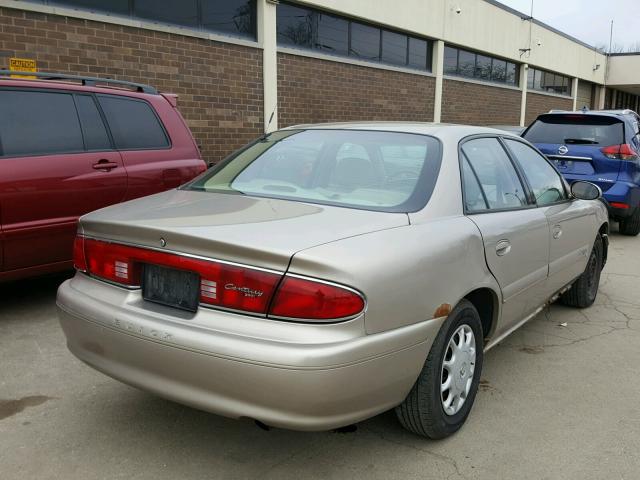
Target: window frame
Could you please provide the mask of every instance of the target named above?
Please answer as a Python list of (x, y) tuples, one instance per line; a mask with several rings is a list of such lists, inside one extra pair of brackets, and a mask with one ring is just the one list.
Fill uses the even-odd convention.
[[(172, 140), (167, 130), (158, 113), (151, 103), (144, 99), (136, 97), (103, 93), (94, 93), (95, 99), (107, 128), (109, 134), (115, 151), (125, 152), (128, 151), (139, 151), (162, 150), (171, 150), (173, 146)], [(140, 102), (145, 103), (152, 112), (160, 126), (162, 132), (167, 142), (167, 146), (163, 147), (152, 147), (130, 148), (119, 148), (111, 130), (109, 122), (100, 102), (100, 97), (114, 97), (119, 99), (123, 99), (127, 101)]]
[[(518, 89), (522, 88), (520, 84), (518, 72), (522, 65), (508, 59), (498, 57), (478, 51), (468, 49), (449, 44), (445, 44), (445, 49), (450, 49), (456, 51), (456, 56), (455, 73), (444, 73), (445, 77), (457, 77), (496, 86), (504, 86)], [(473, 75), (468, 75), (461, 73), (460, 64), (460, 57), (462, 52), (473, 56)], [(478, 57), (489, 58), (489, 78), (483, 78), (477, 75), (478, 67)], [(505, 62), (504, 80), (497, 80), (493, 79), (493, 69), (494, 61)], [(509, 65), (513, 65), (515, 69), (512, 82), (508, 80), (509, 76)]]
[[(278, 8), (283, 6), (301, 9), (306, 11), (308, 15), (328, 15), (348, 22), (348, 36), (346, 48), (347, 54), (329, 52), (316, 47), (313, 43), (309, 45), (286, 42), (280, 40), (278, 16), (278, 9), (276, 13), (276, 35), (278, 48), (285, 48), (289, 49), (316, 52), (321, 55), (328, 55), (333, 57), (349, 59), (358, 62), (423, 73), (433, 74), (433, 56), (434, 40), (430, 38), (399, 29), (389, 28), (381, 24), (364, 21), (309, 5), (296, 3), (288, 0), (283, 0), (278, 3)], [(352, 47), (353, 29), (354, 25), (377, 29), (379, 33), (378, 38), (378, 51), (377, 58), (360, 57), (350, 52), (354, 51)], [(406, 44), (405, 59), (403, 64), (394, 63), (383, 60), (384, 32), (406, 36)], [(417, 67), (410, 63), (411, 53), (411, 39), (427, 42), (425, 65)], [(317, 34), (312, 31), (312, 37)]]
[[(538, 68), (531, 66), (529, 66), (527, 74), (527, 89), (530, 90), (534, 93), (539, 93), (555, 95), (570, 98), (573, 84), (573, 78), (560, 73)], [(564, 80), (568, 81), (566, 86), (567, 92), (565, 93), (560, 93), (556, 91), (550, 91), (543, 86), (544, 82), (548, 75), (552, 75), (554, 80), (553, 81), (554, 87), (558, 78), (562, 79), (562, 86), (564, 89)], [(536, 81), (539, 77), (540, 88), (536, 88)], [(532, 80), (529, 84), (529, 75), (532, 75)]]
[[(463, 214), (467, 216), (507, 212), (529, 210), (535, 208), (539, 208), (534, 199), (532, 190), (519, 164), (515, 163), (511, 154), (502, 140), (505, 136), (496, 134), (475, 134), (464, 137), (458, 142), (458, 168), (460, 176), (460, 185), (462, 196), (462, 204)], [(488, 203), (486, 198), (486, 194), (469, 159), (462, 149), (463, 145), (470, 141), (480, 139), (487, 139), (495, 139), (504, 151), (507, 158), (514, 169), (524, 191), (527, 204), (519, 207), (491, 208)], [(464, 184), (463, 164), (463, 160), (467, 161), (481, 190), (486, 203), (489, 208), (481, 211), (471, 211), (467, 208), (466, 195)]]
[[(17, 155), (5, 155), (0, 138), (0, 160), (5, 159), (32, 157), (48, 157), (58, 155), (77, 154), (99, 152), (112, 152), (116, 151), (115, 144), (110, 129), (100, 105), (96, 98), (94, 92), (80, 92), (73, 90), (67, 90), (60, 88), (44, 88), (40, 87), (32, 88), (5, 86), (1, 86), (0, 91), (8, 91), (31, 92), (57, 94), (66, 94), (71, 96), (80, 128), (80, 133), (82, 138), (83, 150), (69, 150), (57, 152), (45, 153), (32, 153)], [(78, 110), (76, 99), (77, 96), (91, 96), (97, 108), (108, 136), (110, 144), (110, 148), (106, 149), (87, 149), (87, 145), (83, 123)]]
[(205, 28), (204, 15), (203, 0), (196, 0), (196, 25), (188, 25), (177, 23), (173, 23), (144, 16), (136, 15), (136, 0), (128, 0), (128, 7), (126, 13), (119, 11), (113, 11), (106, 8), (94, 8), (87, 6), (79, 6), (64, 0), (60, 0), (53, 2), (49, 0), (33, 1), (35, 0), (25, 0), (30, 3), (35, 3), (76, 10), (79, 11), (111, 16), (118, 18), (128, 19), (151, 23), (151, 24), (164, 25), (185, 30), (204, 32), (224, 36), (257, 42), (258, 25), (257, 16), (257, 0), (247, 0), (250, 5), (250, 32), (244, 33), (238, 31), (234, 33), (226, 30), (221, 30), (209, 28)]

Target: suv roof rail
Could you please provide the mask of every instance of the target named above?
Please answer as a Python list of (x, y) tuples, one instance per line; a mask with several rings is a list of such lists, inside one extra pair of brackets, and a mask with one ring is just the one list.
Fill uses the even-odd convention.
[(44, 80), (68, 80), (80, 82), (82, 85), (91, 86), (97, 86), (100, 84), (129, 87), (138, 92), (152, 94), (158, 94), (158, 92), (154, 87), (147, 85), (128, 81), (105, 78), (91, 77), (76, 75), (58, 73), (36, 72), (25, 72), (2, 69), (0, 72), (0, 79), (17, 75), (28, 77), (35, 77)]

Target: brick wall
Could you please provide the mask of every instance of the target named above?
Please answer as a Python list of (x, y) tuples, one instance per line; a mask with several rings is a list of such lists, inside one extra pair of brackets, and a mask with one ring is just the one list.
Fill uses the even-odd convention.
[(525, 119), (526, 126), (530, 124), (535, 120), (537, 116), (543, 113), (546, 113), (553, 109), (571, 110), (573, 107), (573, 101), (574, 100), (547, 95), (534, 93), (531, 91), (527, 91), (527, 107)]
[(442, 122), (449, 123), (480, 125), (519, 125), (520, 119), (521, 91), (517, 90), (454, 80), (444, 79), (443, 83)]
[(215, 162), (261, 133), (263, 126), (262, 53), (259, 49), (128, 27), (4, 8), (0, 8), (0, 67), (8, 68), (8, 58), (13, 56), (36, 59), (39, 70), (95, 76), (105, 76), (150, 84), (161, 91), (179, 94), (178, 108), (189, 124), (206, 160)]
[(428, 122), (433, 120), (434, 78), (425, 76), (366, 67), (287, 54), (278, 53), (278, 106), (280, 127), (301, 123), (371, 120), (406, 121), (424, 121)]

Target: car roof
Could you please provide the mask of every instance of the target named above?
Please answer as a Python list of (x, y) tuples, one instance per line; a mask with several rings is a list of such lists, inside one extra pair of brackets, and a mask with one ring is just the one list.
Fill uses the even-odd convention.
[(373, 121), (371, 122), (342, 122), (311, 124), (303, 124), (295, 125), (283, 128), (282, 130), (296, 130), (300, 129), (309, 130), (357, 130), (382, 131), (428, 135), (438, 137), (445, 136), (452, 136), (463, 137), (478, 134), (486, 134), (519, 137), (506, 131), (494, 128), (479, 126), (453, 124), (420, 122), (400, 122)]

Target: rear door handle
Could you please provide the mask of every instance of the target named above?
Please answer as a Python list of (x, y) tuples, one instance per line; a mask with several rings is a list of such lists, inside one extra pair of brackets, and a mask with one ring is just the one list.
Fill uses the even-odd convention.
[(496, 245), (496, 254), (499, 256), (503, 256), (507, 254), (511, 251), (511, 245), (509, 241), (507, 240), (500, 240)]
[(555, 225), (552, 230), (552, 235), (554, 239), (559, 239), (562, 235), (562, 229), (560, 225)]
[(109, 171), (118, 167), (118, 164), (105, 159), (100, 159), (97, 163), (93, 164), (93, 169), (105, 171)]

